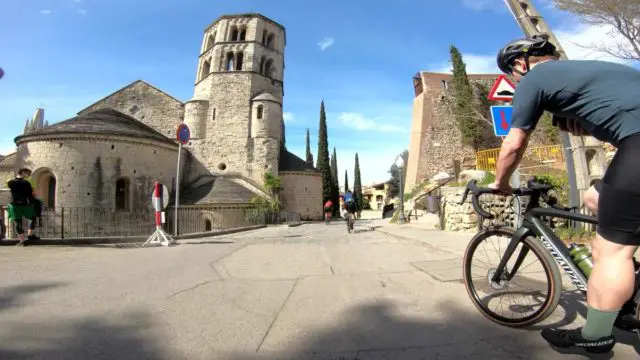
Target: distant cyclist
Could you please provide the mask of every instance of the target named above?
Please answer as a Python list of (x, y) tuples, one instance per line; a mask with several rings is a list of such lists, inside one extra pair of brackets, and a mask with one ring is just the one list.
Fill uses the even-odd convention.
[(633, 256), (640, 243), (640, 165), (640, 71), (624, 65), (599, 61), (560, 61), (555, 47), (544, 37), (537, 36), (509, 42), (497, 55), (498, 66), (504, 73), (512, 75), (518, 82), (513, 101), (513, 118), (510, 132), (502, 144), (497, 166), (496, 181), (491, 187), (510, 194), (509, 179), (522, 158), (533, 130), (545, 110), (553, 114), (559, 128), (575, 135), (591, 135), (597, 139), (615, 145), (618, 149), (603, 179), (585, 193), (584, 202), (598, 216), (597, 237), (592, 245), (594, 265), (588, 284), (588, 312), (585, 327), (571, 330), (543, 329), (542, 337), (557, 347), (577, 346), (595, 352), (609, 352), (616, 342), (612, 334), (612, 329), (622, 307), (632, 295), (634, 287), (634, 269)]
[(330, 223), (333, 206), (333, 202), (330, 199), (326, 201), (323, 207), (324, 207), (325, 215), (325, 223), (328, 224)]
[(357, 211), (357, 206), (355, 197), (353, 193), (349, 190), (345, 193), (344, 198), (344, 202), (343, 207), (346, 211), (348, 215), (349, 214), (351, 215), (355, 218), (355, 214)]

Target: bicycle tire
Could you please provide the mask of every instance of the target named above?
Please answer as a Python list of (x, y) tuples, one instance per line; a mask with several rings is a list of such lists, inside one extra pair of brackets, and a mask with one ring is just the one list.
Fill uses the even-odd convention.
[(504, 235), (510, 237), (514, 234), (515, 230), (509, 227), (502, 227), (498, 228), (491, 228), (478, 232), (472, 239), (466, 249), (463, 260), (463, 281), (469, 297), (474, 305), (481, 313), (484, 316), (495, 323), (505, 326), (519, 328), (530, 326), (540, 322), (544, 320), (553, 313), (559, 303), (562, 290), (562, 282), (561, 273), (555, 261), (543, 246), (534, 237), (528, 237), (523, 240), (530, 249), (542, 263), (547, 280), (548, 295), (540, 309), (529, 316), (519, 319), (508, 318), (495, 313), (487, 308), (483, 305), (475, 292), (471, 277), (471, 264), (474, 253), (480, 243), (490, 236), (499, 235)]

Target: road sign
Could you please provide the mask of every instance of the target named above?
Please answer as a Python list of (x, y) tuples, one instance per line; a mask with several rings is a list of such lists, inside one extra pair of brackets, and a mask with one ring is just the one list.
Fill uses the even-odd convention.
[(190, 130), (186, 124), (180, 124), (177, 129), (177, 139), (180, 143), (184, 145), (188, 143), (190, 139)]
[(511, 126), (513, 106), (490, 106), (491, 114), (494, 128), (494, 132), (496, 136), (507, 136)]
[(156, 205), (160, 206), (160, 209), (155, 209), (158, 210), (162, 210), (166, 208), (168, 204), (170, 194), (168, 189), (166, 185), (162, 184), (159, 185), (161, 185), (160, 190), (160, 198), (156, 197), (155, 192), (155, 187), (151, 192), (151, 202), (150, 206), (152, 209), (156, 208)]
[(489, 92), (488, 99), (496, 101), (498, 100), (503, 101), (512, 101), (515, 91), (515, 87), (513, 83), (504, 75), (500, 75), (496, 80), (493, 86)]

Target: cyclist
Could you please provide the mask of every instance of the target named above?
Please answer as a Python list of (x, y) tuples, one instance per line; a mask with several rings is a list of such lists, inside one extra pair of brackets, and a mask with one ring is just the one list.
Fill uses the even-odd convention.
[(333, 205), (333, 203), (330, 199), (326, 201), (323, 207), (324, 207), (325, 215), (325, 224), (329, 224), (330, 223)]
[(522, 158), (531, 134), (544, 110), (554, 114), (554, 121), (561, 130), (577, 135), (591, 135), (597, 139), (614, 145), (618, 150), (601, 181), (588, 189), (584, 196), (585, 203), (593, 208), (598, 220), (597, 237), (592, 245), (594, 265), (588, 284), (588, 308), (587, 321), (584, 327), (571, 330), (545, 329), (541, 333), (545, 340), (558, 347), (574, 346), (596, 352), (608, 352), (616, 343), (612, 329), (623, 305), (631, 298), (634, 287), (634, 270), (633, 255), (640, 244), (640, 188), (637, 184), (640, 172), (637, 160), (640, 156), (640, 71), (624, 65), (600, 61), (560, 61), (556, 48), (543, 35), (511, 41), (497, 53), (497, 64), (504, 73), (512, 75), (518, 83), (513, 100), (513, 116), (511, 128), (502, 145), (497, 165), (496, 180), (490, 187), (510, 194), (509, 179)]
[(353, 193), (349, 190), (344, 194), (344, 199), (343, 208), (346, 210), (347, 214), (353, 217), (353, 220), (355, 220), (355, 214), (357, 211), (357, 207), (356, 200)]

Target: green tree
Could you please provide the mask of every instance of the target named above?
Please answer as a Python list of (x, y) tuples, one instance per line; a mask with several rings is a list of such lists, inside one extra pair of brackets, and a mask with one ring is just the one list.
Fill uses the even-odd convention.
[(333, 184), (332, 191), (332, 196), (331, 198), (334, 205), (334, 215), (339, 214), (339, 185), (338, 176), (337, 159), (336, 150), (334, 146), (333, 153), (331, 159), (331, 171)]
[(349, 189), (348, 177), (348, 173), (346, 169), (345, 172), (345, 174), (344, 189), (345, 194)]
[(478, 113), (474, 103), (474, 92), (467, 75), (466, 70), (466, 66), (459, 51), (455, 46), (451, 45), (450, 50), (451, 58), (451, 62), (453, 66), (453, 89), (455, 97), (454, 112), (458, 127), (462, 134), (462, 139), (463, 143), (470, 146), (475, 150), (479, 150), (482, 133), (481, 125), (477, 118)]
[(313, 156), (311, 152), (310, 141), (309, 129), (307, 127), (306, 140), (306, 162), (311, 165), (313, 166), (314, 161), (313, 160)]
[(354, 189), (353, 194), (356, 196), (358, 208), (362, 210), (364, 203), (362, 193), (361, 176), (360, 172), (360, 168), (358, 154), (357, 152), (355, 155), (354, 184)]
[(332, 190), (334, 182), (333, 182), (330, 165), (329, 152), (328, 150), (327, 129), (324, 100), (322, 101), (320, 111), (318, 146), (317, 162), (316, 167), (321, 173), (322, 177), (323, 191), (323, 205), (327, 200), (332, 199)]
[[(391, 166), (388, 172), (391, 174), (391, 178), (388, 181), (389, 186), (388, 189), (388, 197), (393, 198), (400, 195), (400, 172), (398, 166), (394, 162)], [(404, 150), (401, 155), (404, 161), (405, 165), (402, 170), (402, 181), (405, 182), (406, 180), (406, 173), (408, 158), (409, 153), (408, 150)], [(405, 191), (406, 194), (406, 188)]]

